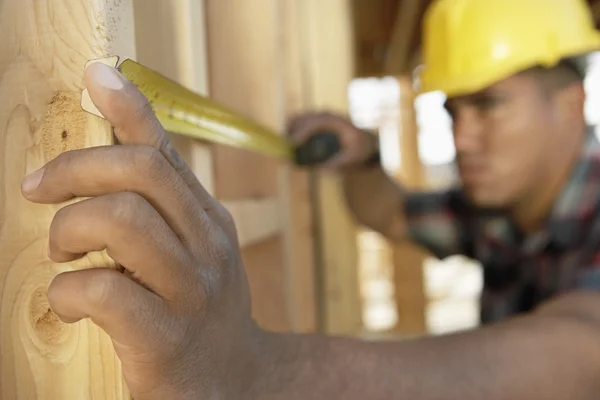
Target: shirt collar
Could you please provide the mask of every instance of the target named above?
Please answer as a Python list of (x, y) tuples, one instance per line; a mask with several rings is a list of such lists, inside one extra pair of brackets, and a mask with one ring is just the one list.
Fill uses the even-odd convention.
[(591, 223), (596, 213), (598, 202), (600, 198), (600, 177), (597, 165), (600, 160), (600, 144), (594, 130), (589, 128), (580, 159), (574, 168), (568, 181), (556, 200), (547, 223), (547, 229), (558, 246), (569, 248), (585, 239), (585, 229), (581, 229)]

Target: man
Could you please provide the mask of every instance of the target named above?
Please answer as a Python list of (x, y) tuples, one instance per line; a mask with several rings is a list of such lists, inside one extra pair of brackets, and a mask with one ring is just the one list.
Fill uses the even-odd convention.
[[(569, 264), (558, 249), (546, 254), (545, 245), (529, 244), (536, 250), (525, 254), (530, 262), (515, 263), (517, 269), (533, 267), (530, 280), (521, 275), (510, 285), (493, 288), (490, 316), (507, 315), (524, 307), (532, 311), (467, 333), (395, 343), (366, 343), (358, 340), (307, 335), (275, 334), (261, 330), (251, 319), (249, 291), (231, 217), (204, 189), (174, 151), (142, 94), (117, 71), (102, 64), (92, 64), (86, 72), (86, 85), (95, 104), (112, 124), (121, 145), (66, 152), (23, 181), (23, 196), (35, 203), (57, 203), (76, 197), (88, 197), (59, 211), (50, 226), (49, 258), (66, 263), (90, 251), (104, 249), (128, 271), (124, 275), (108, 268), (67, 272), (54, 278), (48, 294), (52, 309), (67, 323), (90, 318), (112, 336), (128, 386), (135, 399), (443, 399), (598, 399), (600, 387), (600, 294), (587, 289), (596, 264), (596, 184), (579, 189), (568, 179), (593, 179), (598, 171), (597, 159), (580, 152), (584, 142), (583, 91), (579, 78), (566, 66), (544, 71), (533, 67), (486, 84), (472, 95), (451, 96), (448, 106), (453, 116), (465, 198), (457, 192), (415, 198), (384, 182), (386, 177), (375, 166), (358, 167), (370, 155), (351, 143), (363, 140), (360, 132), (339, 118), (301, 119), (295, 138), (324, 127), (319, 121), (330, 121), (325, 127), (336, 127), (347, 149), (340, 157), (350, 204), (359, 218), (395, 238), (403, 238), (410, 229), (425, 242), (436, 243), (438, 254), (467, 250), (463, 245), (502, 257), (511, 255), (479, 240), (451, 240), (456, 233), (467, 236), (468, 228), (479, 229), (480, 209), (505, 212), (525, 236), (538, 231), (547, 214), (559, 217), (553, 224), (573, 226), (578, 231), (566, 234), (565, 252), (576, 252)], [(451, 10), (452, 20), (461, 22), (462, 14), (478, 17), (473, 11), (484, 1), (440, 1), (438, 10), (453, 4), (465, 5), (466, 10)], [(423, 227), (440, 219), (443, 236), (432, 239)], [(504, 0), (494, 5), (502, 11), (502, 4), (549, 5), (538, 0)], [(577, 223), (563, 217), (573, 201), (582, 213)], [(377, 190), (379, 202), (352, 193), (359, 188)], [(557, 14), (577, 15), (573, 1), (555, 0), (566, 8)], [(530, 302), (521, 300), (525, 281), (533, 286)], [(592, 256), (580, 259), (579, 246), (592, 249)], [(569, 292), (542, 302), (548, 296), (561, 291)], [(363, 201), (371, 201), (377, 207), (360, 207)], [(442, 220), (452, 210), (450, 224)], [(556, 273), (561, 286), (551, 284)], [(403, 202), (407, 213), (397, 211)], [(384, 208), (391, 214), (372, 212)], [(544, 254), (541, 264), (535, 255)]]
[[(550, 2), (531, 1), (491, 4), (476, 1), (438, 2), (428, 15), (423, 84), (425, 91), (442, 90), (448, 97), (446, 107), (452, 119), (459, 175), (462, 183), (460, 188), (439, 193), (409, 193), (395, 185), (377, 162), (366, 134), (338, 116), (324, 114), (306, 114), (291, 123), (291, 136), (300, 144), (323, 129), (338, 131), (345, 150), (327, 166), (340, 171), (350, 209), (360, 222), (394, 240), (414, 239), (441, 258), (454, 254), (463, 254), (479, 260), (484, 264), (484, 291), (481, 301), (481, 322), (486, 323), (500, 320), (516, 313), (529, 311), (541, 302), (566, 290), (587, 287), (600, 288), (600, 180), (596, 172), (600, 166), (600, 155), (595, 135), (585, 124), (582, 60), (571, 57), (598, 46), (598, 34), (593, 31), (589, 15), (578, 24), (570, 17), (585, 10), (582, 3), (565, 0)], [(541, 68), (539, 63), (559, 63), (551, 68)], [(540, 20), (531, 28), (531, 14)], [(469, 43), (463, 49), (456, 43)]]

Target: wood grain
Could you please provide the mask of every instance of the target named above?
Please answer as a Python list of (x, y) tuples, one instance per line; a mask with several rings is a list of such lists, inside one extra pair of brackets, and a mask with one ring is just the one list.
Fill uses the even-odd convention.
[(120, 366), (109, 338), (91, 322), (84, 321), (74, 325), (64, 325), (51, 311), (47, 301), (47, 288), (52, 278), (60, 272), (86, 267), (107, 265), (111, 260), (100, 254), (94, 254), (77, 263), (58, 265), (49, 262), (46, 251), (48, 227), (58, 207), (37, 205), (26, 202), (20, 194), (20, 183), (24, 177), (64, 151), (85, 147), (111, 143), (111, 129), (107, 123), (83, 112), (78, 105), (84, 65), (87, 60), (111, 55), (134, 56), (131, 3), (126, 0), (0, 0), (0, 91), (3, 95), (0, 102), (0, 226), (0, 400), (39, 399), (124, 399), (129, 397), (122, 379)]

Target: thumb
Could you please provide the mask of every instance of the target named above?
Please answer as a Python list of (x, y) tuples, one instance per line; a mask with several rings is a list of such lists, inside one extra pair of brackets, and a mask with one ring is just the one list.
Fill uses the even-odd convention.
[(166, 135), (161, 125), (151, 109), (149, 101), (139, 89), (116, 69), (99, 62), (89, 64), (85, 72), (85, 82), (90, 98), (95, 106), (115, 129), (115, 133), (120, 142), (124, 144), (136, 144), (152, 146), (159, 148), (166, 144)]

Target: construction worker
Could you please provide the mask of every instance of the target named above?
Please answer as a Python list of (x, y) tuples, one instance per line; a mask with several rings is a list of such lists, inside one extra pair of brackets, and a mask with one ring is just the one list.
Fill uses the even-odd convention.
[(412, 236), (439, 254), (466, 253), (482, 260), (486, 270), (485, 320), (496, 322), (478, 329), (446, 336), (398, 342), (370, 343), (347, 338), (269, 333), (258, 327), (251, 317), (249, 289), (231, 216), (208, 194), (173, 149), (142, 94), (116, 70), (96, 62), (86, 70), (86, 84), (97, 107), (112, 124), (121, 145), (72, 151), (61, 155), (22, 181), (22, 194), (34, 203), (60, 203), (75, 197), (88, 198), (60, 209), (50, 227), (49, 257), (56, 262), (68, 262), (88, 252), (105, 249), (128, 273), (99, 268), (62, 273), (52, 281), (48, 294), (51, 307), (66, 323), (89, 317), (112, 337), (128, 387), (135, 399), (464, 399), (597, 399), (600, 394), (600, 299), (598, 290), (599, 241), (600, 159), (583, 119), (584, 94), (580, 71), (565, 60), (600, 47), (600, 39), (581, 0), (508, 0), (485, 2), (478, 0), (438, 0), (426, 14), (424, 90), (440, 89), (448, 94), (462, 183), (460, 190), (434, 194), (410, 194), (391, 184), (369, 152), (362, 149), (363, 133), (341, 118), (325, 116), (301, 118), (291, 132), (300, 142), (317, 130), (335, 128), (346, 147), (335, 166), (343, 178), (351, 208), (362, 222), (397, 240)]
[(540, 303), (564, 291), (586, 287), (600, 288), (600, 180), (594, 172), (600, 165), (600, 151), (594, 132), (586, 124), (584, 116), (584, 90), (585, 54), (599, 47), (600, 36), (594, 29), (591, 16), (582, 1), (562, 0), (549, 2), (541, 0), (491, 2), (464, 1), (437, 1), (428, 14), (425, 27), (424, 70), (421, 77), (422, 92), (441, 91), (447, 96), (446, 108), (452, 120), (460, 187), (433, 193), (411, 193), (399, 187), (386, 175), (378, 161), (378, 154), (367, 134), (340, 117), (328, 114), (307, 114), (291, 122), (291, 137), (300, 144), (322, 130), (337, 131), (346, 149), (326, 166), (340, 172), (349, 208), (361, 223), (397, 242), (411, 238), (440, 258), (460, 253), (478, 260), (484, 265), (484, 290), (481, 300), (481, 323), (487, 323), (501, 320), (517, 313), (530, 311)]

